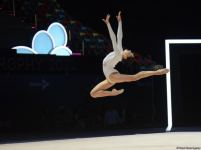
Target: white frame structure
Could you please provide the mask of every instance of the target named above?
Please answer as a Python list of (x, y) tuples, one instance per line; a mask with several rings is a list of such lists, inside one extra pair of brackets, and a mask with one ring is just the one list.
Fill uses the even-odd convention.
[[(170, 62), (170, 44), (201, 44), (201, 39), (168, 39), (166, 40), (165, 41), (165, 52), (166, 64), (166, 68), (169, 68), (171, 71)], [(167, 95), (167, 113), (168, 121), (168, 125), (166, 129), (166, 131), (171, 131), (173, 123), (172, 118), (172, 106), (171, 89), (171, 75), (169, 72), (166, 77)]]

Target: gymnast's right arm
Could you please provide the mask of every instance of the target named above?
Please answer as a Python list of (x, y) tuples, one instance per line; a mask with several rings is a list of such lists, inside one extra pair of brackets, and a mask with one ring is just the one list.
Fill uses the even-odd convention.
[(118, 23), (117, 38), (117, 46), (120, 51), (123, 51), (122, 42), (123, 37), (122, 24), (121, 11), (119, 11), (117, 16), (116, 16)]
[(120, 52), (118, 49), (117, 45), (116, 36), (113, 31), (109, 21), (110, 17), (109, 13), (106, 17), (106, 19), (101, 19), (106, 23), (109, 33), (112, 43), (113, 49), (115, 52), (116, 54), (116, 52)]

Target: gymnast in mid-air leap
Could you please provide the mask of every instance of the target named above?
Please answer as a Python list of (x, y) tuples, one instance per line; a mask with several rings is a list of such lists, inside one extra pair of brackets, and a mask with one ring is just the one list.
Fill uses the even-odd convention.
[(123, 59), (134, 58), (134, 53), (127, 49), (123, 50), (122, 45), (122, 40), (123, 36), (122, 29), (122, 22), (121, 13), (120, 11), (116, 17), (118, 22), (117, 37), (117, 39), (112, 29), (109, 21), (110, 17), (109, 13), (105, 19), (102, 19), (105, 23), (107, 26), (112, 43), (113, 49), (113, 51), (111, 52), (104, 58), (103, 63), (103, 71), (106, 78), (106, 79), (98, 84), (92, 89), (90, 93), (91, 97), (96, 98), (110, 96), (116, 96), (123, 93), (125, 89), (123, 89), (118, 90), (114, 88), (111, 90), (107, 90), (116, 84), (117, 83), (130, 82), (140, 80), (140, 79), (156, 75), (163, 75), (169, 72), (169, 70), (165, 68), (156, 70), (157, 71), (141, 71), (136, 74), (131, 75), (127, 74), (122, 74), (117, 71), (119, 70), (114, 69), (117, 63), (123, 60)]

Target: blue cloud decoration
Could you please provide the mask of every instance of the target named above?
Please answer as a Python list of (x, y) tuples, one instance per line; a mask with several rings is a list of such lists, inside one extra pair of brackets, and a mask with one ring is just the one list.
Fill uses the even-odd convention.
[(32, 42), (32, 48), (25, 46), (16, 46), (11, 49), (16, 49), (17, 54), (44, 54), (60, 56), (68, 56), (72, 55), (72, 51), (67, 47), (66, 47), (68, 39), (67, 33), (63, 25), (57, 22), (53, 22), (48, 28), (47, 31), (43, 30), (38, 31), (34, 36)]

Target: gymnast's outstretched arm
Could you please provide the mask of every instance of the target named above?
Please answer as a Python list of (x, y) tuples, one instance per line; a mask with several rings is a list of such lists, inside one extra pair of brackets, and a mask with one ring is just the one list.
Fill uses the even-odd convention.
[(121, 11), (119, 11), (117, 16), (116, 16), (118, 23), (117, 38), (117, 46), (120, 51), (123, 51), (122, 42), (123, 37), (122, 24)]
[(113, 49), (115, 52), (119, 52), (117, 45), (117, 41), (116, 36), (111, 26), (109, 21), (110, 17), (109, 13), (106, 17), (106, 19), (101, 19), (106, 23), (109, 33), (112, 43)]

